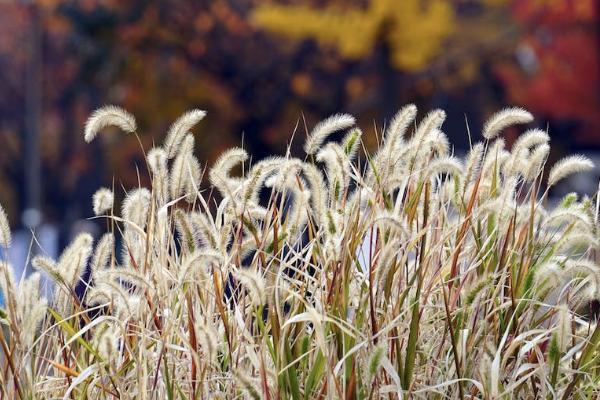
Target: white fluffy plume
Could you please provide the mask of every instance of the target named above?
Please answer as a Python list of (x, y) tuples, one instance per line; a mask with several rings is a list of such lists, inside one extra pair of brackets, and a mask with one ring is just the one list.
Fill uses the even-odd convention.
[(7, 216), (2, 206), (0, 204), (0, 245), (6, 248), (10, 247), (11, 241), (11, 233), (9, 225)]
[(510, 108), (506, 108), (492, 116), (486, 123), (483, 130), (483, 136), (487, 139), (493, 139), (505, 128), (512, 125), (528, 123), (534, 120), (531, 113), (519, 107), (512, 107)]
[(416, 116), (417, 112), (417, 107), (412, 103), (401, 108), (394, 116), (386, 130), (385, 139), (386, 146), (389, 146), (390, 149), (395, 149), (395, 145), (402, 137)]
[(96, 216), (100, 215), (110, 210), (113, 206), (114, 198), (114, 194), (110, 189), (104, 188), (99, 188), (93, 196), (93, 211)]
[(554, 186), (559, 181), (570, 175), (590, 170), (594, 168), (593, 162), (587, 157), (579, 155), (573, 155), (562, 159), (555, 164), (550, 171), (548, 179), (548, 186)]
[(84, 130), (84, 140), (89, 143), (95, 138), (99, 131), (109, 126), (116, 126), (128, 133), (132, 133), (136, 131), (136, 123), (135, 118), (131, 114), (119, 107), (111, 105), (102, 107), (93, 112), (86, 122)]
[(326, 138), (333, 132), (351, 127), (355, 124), (355, 118), (348, 114), (335, 114), (320, 122), (314, 127), (307, 139), (304, 146), (304, 149), (307, 154), (311, 155), (316, 153)]
[(184, 138), (187, 132), (197, 124), (201, 120), (205, 117), (206, 113), (205, 111), (197, 109), (192, 109), (181, 116), (172, 124), (165, 140), (164, 147), (169, 159), (175, 157)]

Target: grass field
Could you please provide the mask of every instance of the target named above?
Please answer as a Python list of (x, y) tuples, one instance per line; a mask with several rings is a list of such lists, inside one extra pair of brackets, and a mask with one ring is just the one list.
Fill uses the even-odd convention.
[[(276, 156), (251, 164), (243, 148), (227, 150), (205, 174), (193, 153), (195, 139), (189, 132), (206, 114), (193, 109), (172, 124), (164, 144), (144, 153), (153, 186), (146, 188), (102, 188), (92, 199), (95, 213), (108, 230), (96, 243), (89, 234), (80, 234), (56, 261), (39, 255), (31, 262), (38, 271), (19, 283), (7, 262), (0, 262), (0, 282), (6, 303), (1, 316), (0, 399), (172, 399), (253, 398), (257, 399), (544, 398), (595, 398), (600, 386), (600, 332), (589, 306), (600, 294), (598, 199), (569, 194), (554, 209), (548, 206), (548, 189), (573, 174), (594, 168), (592, 162), (581, 156), (571, 156), (545, 169), (550, 148), (548, 132), (537, 129), (526, 130), (509, 150), (500, 135), (506, 126), (533, 122), (532, 114), (517, 108), (505, 109), (491, 118), (465, 158), (456, 158), (442, 128), (445, 112), (435, 109), (416, 122), (416, 107), (409, 105), (401, 109), (381, 133), (377, 152), (367, 154), (353, 116), (338, 113), (315, 126), (306, 138), (303, 158)], [(135, 118), (117, 107), (104, 107), (89, 117), (84, 138), (91, 142), (109, 124), (136, 135)], [(40, 272), (49, 275), (56, 284), (52, 300), (40, 296)], [(3, 211), (0, 215), (0, 244), (10, 247), (10, 231)], [(336, 131), (346, 132), (341, 142), (326, 141)], [(85, 270), (91, 270), (91, 281), (82, 282)]]

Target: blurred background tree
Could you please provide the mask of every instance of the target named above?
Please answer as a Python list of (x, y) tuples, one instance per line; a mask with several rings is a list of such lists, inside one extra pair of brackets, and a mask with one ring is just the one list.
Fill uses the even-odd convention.
[(417, 71), (425, 67), (432, 58), (440, 52), (443, 42), (452, 30), (454, 19), (454, 12), (450, 3), (442, 0), (424, 2), (420, 0), (405, 0), (400, 2), (392, 0), (370, 0), (366, 7), (341, 7), (335, 4), (326, 9), (312, 7), (305, 5), (262, 4), (253, 10), (253, 18), (257, 25), (271, 31), (302, 39), (314, 39), (325, 45), (335, 45), (342, 57), (352, 60), (359, 60), (368, 56), (378, 45), (386, 46), (390, 64), (399, 70)]
[(572, 140), (580, 145), (598, 146), (600, 136), (600, 1), (557, 1), (537, 2), (516, 2), (511, 14), (520, 25), (529, 27), (523, 34), (515, 52), (517, 63), (511, 62), (498, 63), (497, 70), (503, 85), (507, 88), (509, 100), (528, 105), (531, 110), (546, 117), (553, 122), (566, 125), (562, 131), (573, 134)]
[[(539, 126), (550, 125), (552, 139), (566, 149), (584, 145), (591, 151), (599, 145), (599, 2), (595, 0), (457, 0), (452, 2), (439, 0), (228, 0), (194, 1), (43, 0), (29, 1), (3, 0), (0, 4), (0, 161), (0, 201), (10, 209), (12, 226), (18, 226), (27, 203), (27, 169), (36, 164), (25, 156), (27, 134), (35, 125), (41, 160), (40, 201), (44, 221), (60, 224), (63, 239), (76, 220), (91, 216), (90, 195), (101, 184), (130, 187), (146, 177), (137, 139), (109, 131), (90, 146), (82, 141), (82, 125), (92, 109), (107, 103), (120, 104), (136, 115), (145, 148), (161, 140), (171, 121), (192, 106), (208, 110), (208, 116), (196, 129), (196, 144), (200, 159), (209, 164), (225, 148), (242, 143), (255, 158), (284, 150), (297, 123), (299, 129), (291, 150), (299, 154), (305, 128), (331, 113), (343, 111), (359, 115), (368, 145), (377, 141), (375, 133), (403, 103), (414, 102), (423, 110), (438, 106), (449, 112), (445, 128), (460, 152), (469, 148), (466, 119), (474, 136), (488, 114), (508, 104), (522, 105), (540, 113)], [(33, 123), (28, 93), (38, 85), (41, 108), (37, 123)], [(30, 67), (39, 59), (38, 72)]]
[(350, 7), (333, 2), (326, 8), (318, 8), (307, 5), (283, 5), (276, 3), (262, 3), (252, 11), (252, 20), (258, 27), (280, 34), (303, 40), (315, 40), (319, 45), (332, 47), (342, 59), (356, 63), (377, 53), (378, 62), (379, 94), (377, 101), (384, 116), (389, 116), (397, 106), (398, 88), (405, 73), (415, 73), (425, 68), (440, 52), (445, 41), (452, 31), (454, 20), (454, 11), (449, 2), (437, 0), (424, 3), (420, 0), (407, 0), (400, 2), (392, 0), (371, 0), (363, 7), (358, 6)]

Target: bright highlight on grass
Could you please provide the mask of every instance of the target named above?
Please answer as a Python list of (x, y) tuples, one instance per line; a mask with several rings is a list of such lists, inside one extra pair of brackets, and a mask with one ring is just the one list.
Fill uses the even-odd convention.
[[(531, 122), (529, 112), (511, 107), (491, 118), (483, 131), (484, 141), (474, 145), (464, 159), (456, 157), (442, 128), (446, 113), (437, 109), (415, 124), (416, 109), (413, 105), (402, 108), (390, 125), (376, 154), (365, 154), (354, 117), (338, 113), (316, 126), (306, 140), (307, 158), (273, 157), (251, 164), (244, 149), (227, 150), (207, 173), (212, 190), (201, 190), (203, 173), (193, 152), (194, 138), (188, 131), (206, 115), (194, 109), (172, 124), (166, 145), (146, 152), (152, 187), (131, 189), (124, 196), (103, 187), (93, 198), (94, 209), (109, 230), (96, 244), (88, 234), (80, 234), (56, 261), (39, 255), (32, 263), (55, 283), (52, 299), (41, 297), (39, 272), (20, 282), (7, 262), (0, 262), (0, 284), (6, 307), (0, 311), (0, 397), (10, 399), (184, 399), (235, 398), (275, 399), (534, 398), (594, 398), (600, 381), (600, 332), (589, 304), (600, 298), (598, 199), (570, 193), (555, 208), (548, 205), (546, 188), (574, 174), (593, 168), (591, 161), (580, 156), (566, 158), (550, 169), (548, 182), (543, 171), (550, 150), (548, 133), (535, 129), (526, 132), (509, 151), (499, 135), (510, 124)], [(105, 107), (93, 114), (84, 131), (87, 142), (108, 124), (135, 133), (135, 119), (120, 108)], [(10, 247), (10, 233), (4, 212), (0, 209), (0, 245)], [(329, 133), (348, 130), (341, 142), (327, 141)], [(91, 282), (83, 282), (85, 270), (91, 270)]]

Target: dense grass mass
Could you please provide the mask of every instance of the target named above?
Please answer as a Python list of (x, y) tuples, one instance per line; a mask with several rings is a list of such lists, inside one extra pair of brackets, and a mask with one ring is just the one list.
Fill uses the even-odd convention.
[[(200, 190), (203, 175), (189, 131), (205, 116), (201, 110), (190, 110), (172, 125), (164, 145), (145, 153), (152, 187), (131, 189), (116, 203), (113, 189), (102, 188), (93, 198), (94, 211), (109, 230), (96, 244), (89, 234), (80, 234), (56, 261), (39, 255), (31, 262), (38, 271), (20, 282), (6, 262), (0, 263), (0, 283), (6, 302), (1, 317), (0, 398), (10, 399), (198, 399), (221, 398), (306, 399), (495, 398), (594, 398), (600, 381), (600, 331), (589, 305), (600, 296), (598, 200), (569, 194), (554, 208), (548, 207), (547, 190), (572, 174), (594, 168), (587, 158), (576, 156), (564, 159), (543, 174), (549, 149), (547, 132), (529, 129), (508, 150), (500, 136), (505, 126), (532, 122), (531, 114), (519, 108), (505, 109), (489, 120), (482, 133), (485, 141), (473, 145), (465, 159), (456, 158), (441, 127), (446, 114), (436, 109), (416, 124), (416, 107), (410, 105), (401, 109), (385, 130), (376, 154), (367, 154), (353, 116), (337, 114), (316, 125), (305, 142), (306, 158), (273, 157), (251, 164), (245, 151), (236, 147), (224, 153), (206, 174), (212, 189)], [(96, 111), (85, 126), (85, 139), (90, 142), (105, 126), (114, 125), (134, 135), (137, 129), (134, 117), (115, 106)], [(55, 281), (53, 297), (47, 300), (40, 295), (40, 271)], [(10, 247), (10, 234), (4, 213), (0, 212), (0, 243)], [(330, 133), (348, 130), (341, 142), (326, 141)], [(81, 280), (87, 268), (92, 272), (89, 283)]]

